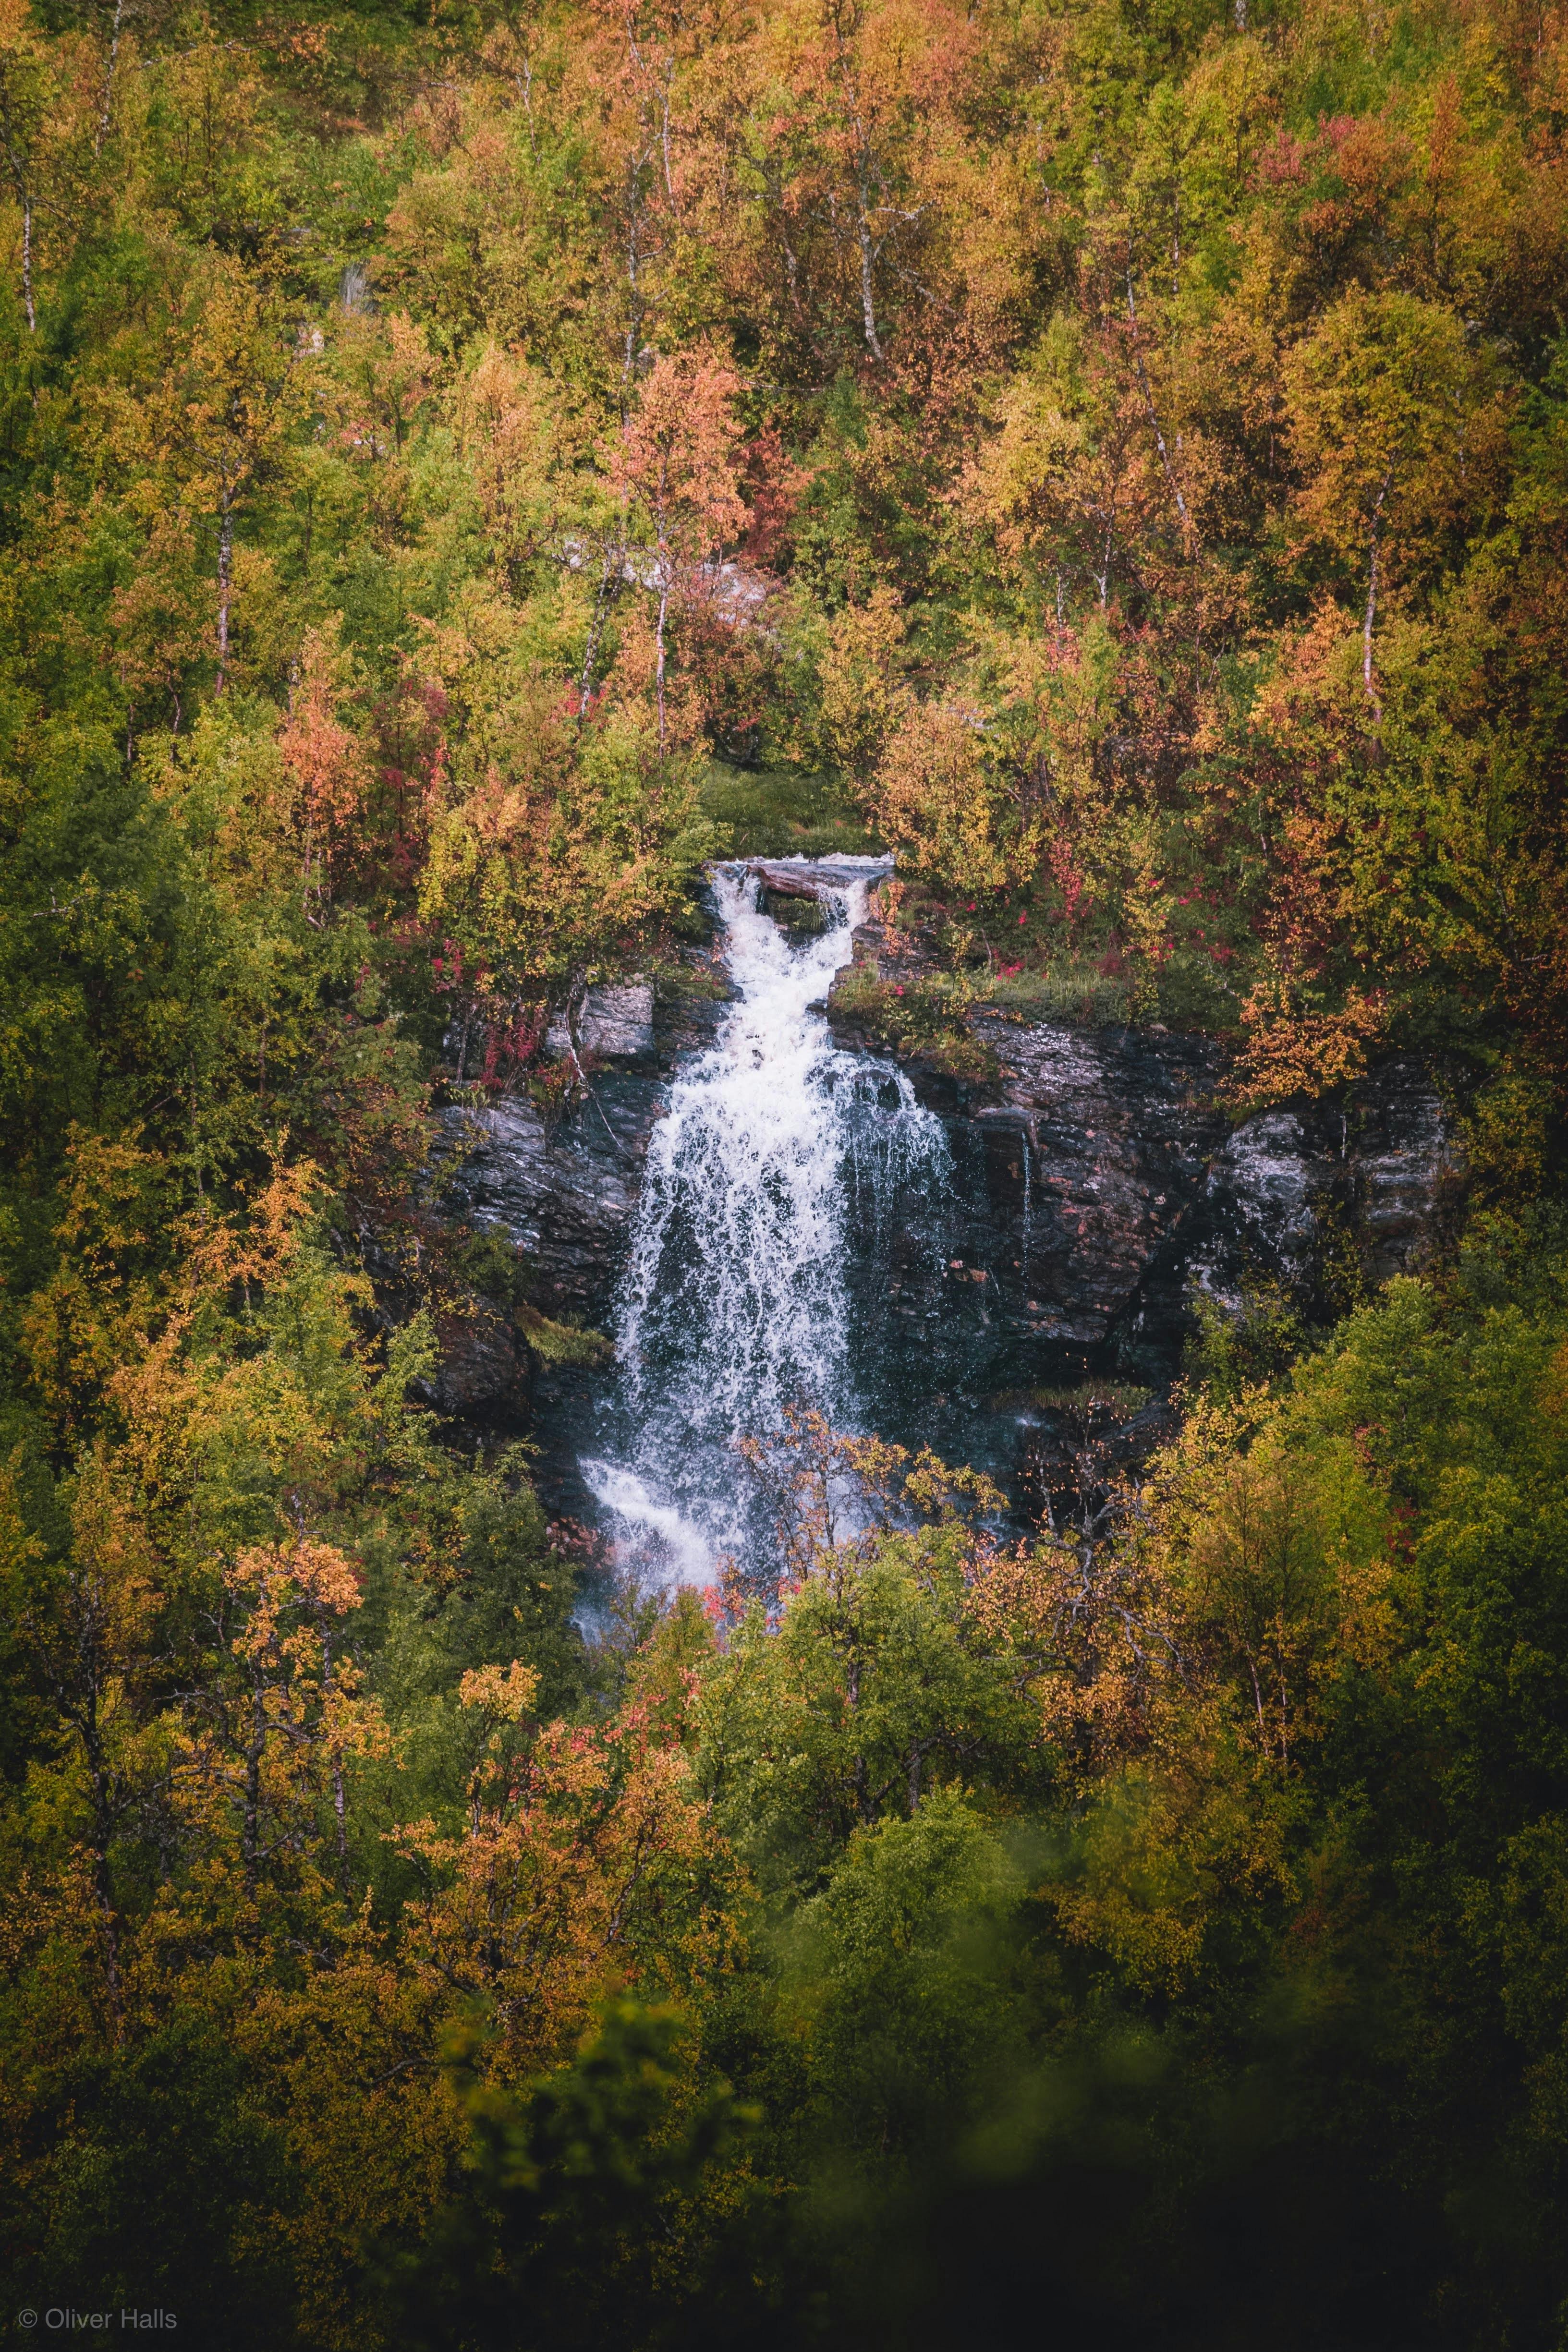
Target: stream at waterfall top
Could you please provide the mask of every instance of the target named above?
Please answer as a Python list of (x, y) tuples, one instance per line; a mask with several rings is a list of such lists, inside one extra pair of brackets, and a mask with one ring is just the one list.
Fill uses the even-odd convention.
[(624, 1566), (665, 1580), (709, 1580), (725, 1554), (759, 1565), (769, 1549), (760, 1503), (735, 1440), (777, 1428), (789, 1404), (819, 1408), (839, 1429), (877, 1429), (879, 1402), (856, 1337), (851, 1262), (921, 1226), (935, 1262), (950, 1159), (943, 1128), (892, 1064), (836, 1045), (820, 1004), (863, 917), (868, 887), (887, 867), (868, 859), (860, 875), (836, 864), (830, 877), (804, 859), (795, 863), (826, 892), (826, 928), (797, 940), (761, 908), (759, 879), (743, 867), (719, 867), (712, 877), (726, 965), (735, 994), (713, 1044), (677, 1074), (650, 1140), (616, 1316), (616, 1381), (597, 1404), (593, 1437), (578, 1466)]

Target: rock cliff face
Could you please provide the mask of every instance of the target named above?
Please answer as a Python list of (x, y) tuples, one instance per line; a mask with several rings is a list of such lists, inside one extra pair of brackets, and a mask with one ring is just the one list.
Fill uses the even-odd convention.
[[(1003, 1353), (1038, 1379), (1065, 1380), (1090, 1370), (1150, 1383), (1167, 1378), (1178, 1360), (1194, 1292), (1235, 1311), (1254, 1287), (1275, 1286), (1310, 1319), (1325, 1312), (1354, 1268), (1369, 1286), (1428, 1261), (1460, 1175), (1438, 1092), (1418, 1066), (1395, 1061), (1372, 1073), (1334, 1106), (1260, 1114), (1234, 1128), (1218, 1100), (1223, 1059), (1212, 1040), (1122, 1029), (1090, 1032), (1056, 1024), (1006, 1027), (982, 1014), (972, 1025), (1004, 1062), (1002, 1076), (990, 1087), (959, 1084), (913, 1064), (918, 1091), (946, 1122), (954, 1169), (945, 1227), (969, 1290), (949, 1293), (950, 1310), (979, 1325), (982, 1300), (992, 1341), (970, 1340), (977, 1378), (996, 1385)], [(915, 1313), (906, 1281), (900, 1311)]]
[[(1065, 1381), (1087, 1372), (1158, 1385), (1175, 1370), (1197, 1293), (1234, 1312), (1255, 1287), (1274, 1286), (1311, 1320), (1342, 1295), (1352, 1272), (1373, 1286), (1430, 1258), (1462, 1174), (1439, 1093), (1428, 1075), (1412, 1061), (1390, 1061), (1331, 1104), (1258, 1114), (1235, 1126), (1224, 1105), (1225, 1055), (1215, 1040), (1146, 1028), (1093, 1028), (975, 1011), (966, 1026), (994, 1057), (999, 1076), (984, 1083), (957, 1081), (917, 1056), (906, 1063), (923, 1098), (947, 1123), (954, 1169), (949, 1230), (969, 1291), (949, 1286), (949, 1311), (993, 1334), (973, 1330), (968, 1350), (982, 1384), (1003, 1385), (1003, 1356), (1032, 1381)], [(875, 919), (855, 935), (854, 958), (829, 996), (829, 1016), (844, 1044), (888, 1051), (857, 1024), (848, 979), (868, 967), (885, 981), (921, 977), (919, 950)]]
[[(679, 1058), (709, 1044), (721, 1014), (725, 987), (710, 965), (697, 964), (686, 991), (660, 999), (647, 984), (589, 992), (569, 1027), (562, 1024), (547, 1041), (558, 1059), (574, 1054), (584, 1084), (580, 1101), (563, 1118), (551, 1118), (527, 1096), (448, 1108), (442, 1116), (447, 1150), (458, 1164), (448, 1192), (451, 1208), (478, 1225), (495, 1227), (521, 1247), (528, 1265), (533, 1305), (552, 1320), (606, 1328), (634, 1215), (649, 1136), (663, 1109), (665, 1083)], [(542, 1444), (542, 1483), (553, 1507), (581, 1508), (581, 1493), (567, 1466), (581, 1431), (590, 1425), (604, 1377), (591, 1368), (542, 1360), (507, 1312), (479, 1299), (469, 1315), (448, 1319), (437, 1333), (441, 1362), (431, 1399), (438, 1409), (484, 1436), (530, 1431)]]
[[(1164, 1401), (1203, 1298), (1236, 1317), (1258, 1296), (1272, 1297), (1308, 1322), (1330, 1319), (1355, 1291), (1428, 1262), (1462, 1177), (1438, 1090), (1415, 1063), (1391, 1061), (1331, 1104), (1263, 1113), (1235, 1126), (1223, 1103), (1225, 1055), (1214, 1040), (1150, 1029), (1095, 1028), (975, 1013), (967, 1026), (995, 1061), (997, 1076), (983, 1083), (955, 1080), (933, 1063), (905, 1059), (920, 1095), (945, 1120), (952, 1166), (948, 1199), (909, 1219), (889, 1250), (868, 1250), (857, 1273), (861, 1352), (903, 1433), (990, 1471), (1023, 1497), (1061, 1482), (1071, 1456), (1089, 1435), (1131, 1459), (1171, 1426)], [(873, 921), (855, 940), (856, 961), (887, 980), (921, 977), (905, 943)], [(829, 999), (829, 1015), (844, 1045), (887, 1051), (857, 1025), (847, 968)], [(1093, 1432), (1075, 1398), (1117, 1391)]]
[[(1094, 1029), (976, 1012), (970, 1024), (1000, 1071), (983, 1084), (956, 1080), (917, 1057), (904, 1061), (920, 1096), (946, 1125), (952, 1175), (940, 1193), (903, 1202), (890, 1231), (858, 1227), (851, 1282), (862, 1382), (888, 1402), (892, 1430), (1008, 1473), (1038, 1423), (1037, 1393), (1107, 1380), (1160, 1392), (1178, 1370), (1195, 1296), (1237, 1310), (1248, 1292), (1270, 1285), (1310, 1318), (1344, 1295), (1347, 1268), (1374, 1284), (1430, 1256), (1459, 1174), (1439, 1095), (1413, 1062), (1390, 1062), (1331, 1105), (1265, 1112), (1236, 1127), (1222, 1107), (1223, 1055), (1214, 1041), (1145, 1029)], [(452, 1138), (468, 1154), (455, 1190), (466, 1213), (522, 1243), (533, 1268), (535, 1302), (547, 1315), (605, 1328), (628, 1242), (647, 1144), (676, 1060), (710, 1042), (722, 1009), (712, 978), (708, 992), (665, 1003), (637, 988), (591, 994), (556, 1050), (580, 1055), (588, 1087), (569, 1116), (554, 1127), (526, 1099), (447, 1114)], [(457, 1339), (443, 1381), (447, 1409), (481, 1417), (508, 1378), (504, 1335), (481, 1318)], [(531, 1409), (544, 1439), (592, 1417), (599, 1375), (535, 1365)], [(891, 1057), (830, 999), (829, 1015), (844, 1045)], [(899, 951), (875, 925), (856, 940), (860, 959)]]
[(1427, 1263), (1456, 1200), (1464, 1171), (1441, 1098), (1429, 1076), (1414, 1061), (1390, 1060), (1332, 1103), (1262, 1114), (1236, 1128), (1215, 1155), (1205, 1180), (1205, 1213), (1189, 1268), (1194, 1284), (1226, 1304), (1234, 1304), (1249, 1276), (1272, 1277), (1310, 1310), (1352, 1263), (1363, 1281), (1373, 1286)]
[(589, 992), (569, 1034), (562, 1024), (547, 1041), (560, 1057), (574, 1051), (584, 1081), (580, 1100), (563, 1117), (552, 1120), (526, 1095), (486, 1106), (454, 1108), (443, 1114), (449, 1147), (463, 1161), (453, 1186), (454, 1204), (479, 1223), (500, 1226), (526, 1250), (532, 1276), (534, 1302), (547, 1316), (597, 1327), (608, 1315), (636, 1205), (650, 1133), (664, 1108), (664, 1083), (679, 1059), (710, 1043), (722, 1010), (722, 984), (700, 968), (692, 991), (658, 1002), (648, 985)]

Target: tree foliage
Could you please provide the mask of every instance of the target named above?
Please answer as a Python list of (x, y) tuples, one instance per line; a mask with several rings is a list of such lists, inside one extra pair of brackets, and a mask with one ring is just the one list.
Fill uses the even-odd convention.
[[(307, 26), (255, 10), (0, 0), (0, 2213), (12, 2305), (166, 2306), (193, 2341), (275, 2347), (1005, 2344), (1046, 2327), (1110, 2344), (1551, 2351), (1563, 2340), (1568, 1873), (1568, 1323), (1559, 1213), (1567, 1054), (1568, 37), (1560, 14), (1490, 0), (1352, 12), (1338, 0), (625, 2), (338, 8)], [(1132, 1477), (1095, 1470), (1022, 1540), (982, 1480), (799, 1413), (746, 1450), (781, 1521), (785, 1584), (606, 1600), (510, 1447), (437, 1412), (441, 1335), (493, 1307), (522, 1351), (583, 1363), (601, 1343), (542, 1315), (517, 1252), (452, 1217), (434, 1115), (525, 1087), (555, 1117), (569, 1082), (547, 1041), (593, 982), (669, 968), (715, 854), (833, 845), (897, 851), (890, 919), (919, 929), (934, 969), (904, 997), (866, 977), (860, 1010), (967, 1082), (994, 1073), (961, 1010), (1010, 982), (1219, 1039), (1234, 1109), (1331, 1098), (1384, 1054), (1424, 1055), (1466, 1140), (1468, 1222), (1432, 1275), (1363, 1298), (1312, 1353), (1277, 1304), (1206, 1338), (1165, 1449)]]

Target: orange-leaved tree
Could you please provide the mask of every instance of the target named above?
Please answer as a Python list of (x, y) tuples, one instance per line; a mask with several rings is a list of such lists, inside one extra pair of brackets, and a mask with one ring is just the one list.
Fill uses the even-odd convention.
[(298, 790), (293, 821), (300, 838), (302, 882), (308, 894), (324, 900), (331, 897), (334, 867), (351, 845), (370, 787), (370, 767), (364, 745), (341, 716), (349, 665), (341, 646), (341, 621), (336, 615), (324, 625), (306, 630), (287, 718), (278, 738), (284, 762)]
[(501, 2027), (492, 2063), (510, 2077), (558, 2062), (579, 2038), (598, 2000), (627, 1983), (666, 1994), (689, 1990), (734, 1958), (733, 1871), (693, 1780), (689, 1758), (658, 1709), (635, 1700), (602, 1727), (530, 1722), (538, 1675), (515, 1662), (465, 1675), (459, 1696), (478, 1727), (465, 1829), (453, 1835), (427, 1819), (394, 1832), (395, 1845), (419, 1869), (427, 1891), (406, 1913), (405, 1952), (415, 1972), (450, 1997), (488, 1999)]
[(740, 480), (741, 440), (733, 404), (741, 384), (732, 368), (709, 353), (660, 357), (642, 386), (637, 404), (604, 453), (608, 478), (626, 519), (626, 563), (654, 604), (654, 678), (659, 750), (665, 749), (667, 631), (672, 607), (717, 593), (721, 554), (744, 530), (749, 516)]
[(361, 1693), (362, 1673), (350, 1650), (347, 1621), (361, 1603), (361, 1580), (342, 1550), (303, 1533), (293, 1538), (249, 1547), (222, 1570), (211, 1619), (217, 1669), (185, 1698), (171, 1776), (172, 1801), (178, 1816), (205, 1851), (237, 1863), (239, 1898), (254, 1904), (264, 1874), (294, 1886), (319, 1906), (324, 1876), (348, 1897), (347, 1776), (349, 1761), (387, 1755), (390, 1738), (379, 1706)]

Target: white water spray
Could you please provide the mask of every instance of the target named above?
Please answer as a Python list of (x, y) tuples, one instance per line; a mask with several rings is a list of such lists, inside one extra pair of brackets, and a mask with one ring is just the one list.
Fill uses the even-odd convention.
[(652, 1139), (618, 1317), (623, 1444), (580, 1467), (626, 1549), (666, 1575), (705, 1581), (721, 1554), (744, 1549), (752, 1507), (747, 1474), (733, 1450), (737, 1436), (774, 1429), (792, 1402), (822, 1409), (840, 1428), (857, 1425), (846, 1267), (848, 1221), (884, 1218), (905, 1186), (938, 1187), (948, 1171), (942, 1123), (918, 1105), (907, 1079), (894, 1066), (837, 1048), (817, 1003), (844, 962), (877, 866), (870, 860), (829, 902), (837, 919), (826, 931), (795, 945), (757, 905), (758, 883), (743, 869), (718, 868), (714, 878), (730, 971), (738, 994), (714, 1045), (679, 1078)]

